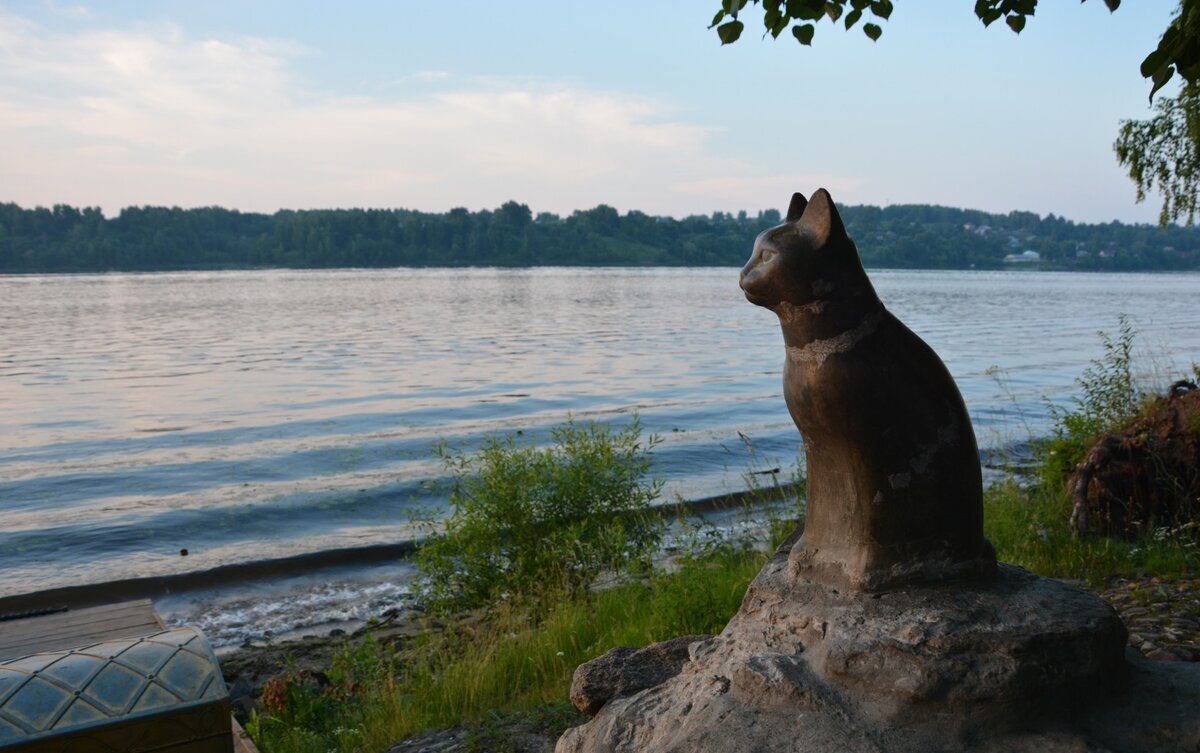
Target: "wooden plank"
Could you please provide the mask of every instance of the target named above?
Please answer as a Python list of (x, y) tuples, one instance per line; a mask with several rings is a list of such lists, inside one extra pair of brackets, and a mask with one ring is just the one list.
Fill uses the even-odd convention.
[[(39, 620), (31, 620), (35, 624), (25, 625), (17, 625), (0, 623), (0, 646), (19, 643), (26, 639), (39, 638), (68, 638), (72, 635), (78, 634), (82, 635), (97, 632), (109, 632), (114, 629), (119, 630), (124, 626), (135, 626), (160, 624), (151, 614), (132, 612), (128, 614), (99, 620), (88, 619), (47, 621), (45, 625), (38, 624)], [(13, 626), (11, 630), (6, 629), (9, 625)]]
[[(77, 608), (72, 608), (69, 613), (96, 616), (112, 613), (118, 613), (148, 608), (152, 609), (152, 602), (148, 599), (137, 599), (101, 605)], [(41, 614), (36, 614), (28, 617), (15, 619), (10, 622), (20, 623), (30, 619), (48, 619), (57, 617), (61, 618), (68, 613), (67, 609)]]
[(137, 637), (165, 629), (149, 599), (69, 611), (0, 622), (0, 660), (10, 659), (36, 652), (70, 649), (106, 640)]
[(149, 599), (124, 605), (119, 610), (107, 607), (83, 609), (0, 622), (0, 644), (11, 643), (26, 635), (33, 635), (47, 637), (75, 632), (82, 626), (93, 626), (102, 629), (123, 624), (141, 624), (149, 622), (159, 622)]
[(84, 632), (50, 637), (32, 637), (20, 642), (0, 647), (0, 659), (9, 658), (40, 652), (65, 650), (69, 648), (79, 648), (101, 642), (152, 634), (159, 632), (161, 628), (157, 623), (133, 624), (128, 623), (103, 631)]
[(6, 625), (0, 623), (0, 646), (14, 646), (30, 640), (44, 641), (49, 640), (69, 641), (85, 638), (91, 635), (125, 631), (128, 636), (136, 633), (128, 631), (144, 631), (147, 626), (152, 627), (162, 624), (150, 614), (131, 613), (118, 619), (109, 619), (92, 621), (85, 618), (70, 622), (58, 622), (46, 625), (44, 630), (37, 624), (16, 626), (11, 629), (6, 629)]
[(76, 617), (71, 613), (42, 618), (33, 618), (16, 622), (0, 623), (0, 644), (9, 636), (34, 635), (46, 636), (71, 632), (82, 626), (93, 626), (99, 629), (104, 629), (109, 626), (133, 623), (155, 622), (153, 616), (146, 611), (112, 615), (104, 615), (97, 619), (86, 617)]
[(232, 718), (232, 730), (234, 745), (233, 747), (234, 753), (259, 753), (259, 752), (253, 741), (238, 722), (236, 718)]

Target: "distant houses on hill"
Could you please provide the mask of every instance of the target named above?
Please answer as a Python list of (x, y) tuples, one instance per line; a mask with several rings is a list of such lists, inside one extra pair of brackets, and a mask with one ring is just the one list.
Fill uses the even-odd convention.
[(1028, 249), (1019, 254), (1009, 254), (1004, 257), (1003, 261), (1007, 264), (1036, 264), (1041, 262), (1041, 255), (1035, 251)]

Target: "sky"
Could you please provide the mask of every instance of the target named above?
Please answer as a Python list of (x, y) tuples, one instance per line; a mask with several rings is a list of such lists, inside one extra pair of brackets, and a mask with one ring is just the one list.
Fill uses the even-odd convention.
[(0, 1), (0, 203), (99, 206), (110, 216), (129, 205), (222, 206), (248, 211), (349, 207), (489, 210), (510, 199), (561, 215), (600, 204), (668, 216), (785, 208), (792, 192), (826, 187), (840, 204), (938, 204), (997, 212), (1024, 210), (1086, 222), (1156, 222), (1160, 203), (1153, 194), (1141, 205), (1111, 149), (1121, 120), (1150, 116), (1149, 86), (1137, 69), (1165, 28), (1177, 3), (1167, 0), (1127, 3), (1111, 15), (1101, 0), (1044, 2), (1019, 37), (1000, 24), (984, 29), (967, 0), (899, 1), (878, 42), (822, 21), (811, 49), (789, 37), (762, 39), (752, 12), (741, 42), (724, 48), (708, 25), (720, 0), (370, 2), (282, 0), (172, 0), (78, 3), (61, 0)]

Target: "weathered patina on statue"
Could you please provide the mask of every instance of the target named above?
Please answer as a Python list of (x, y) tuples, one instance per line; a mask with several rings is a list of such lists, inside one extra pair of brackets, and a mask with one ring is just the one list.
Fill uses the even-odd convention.
[(864, 591), (880, 591), (904, 584), (994, 573), (996, 555), (983, 535), (982, 481), (976, 441), (964, 403), (946, 367), (930, 347), (887, 311), (874, 291), (828, 192), (820, 188), (808, 203), (799, 192), (793, 196), (785, 222), (760, 234), (740, 279), (748, 301), (772, 310), (780, 319), (786, 351), (784, 395), (790, 413), (804, 439), (808, 466), (808, 509), (804, 532), (792, 549), (788, 564), (794, 576)]

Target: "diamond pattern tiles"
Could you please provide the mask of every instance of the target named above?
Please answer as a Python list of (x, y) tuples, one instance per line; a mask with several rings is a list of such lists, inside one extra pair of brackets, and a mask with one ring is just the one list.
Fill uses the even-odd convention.
[(68, 651), (41, 653), (0, 663), (0, 745), (39, 736), (126, 720), (130, 717), (221, 700), (228, 694), (215, 657), (201, 634), (192, 627), (165, 631), (142, 638), (100, 643)]

